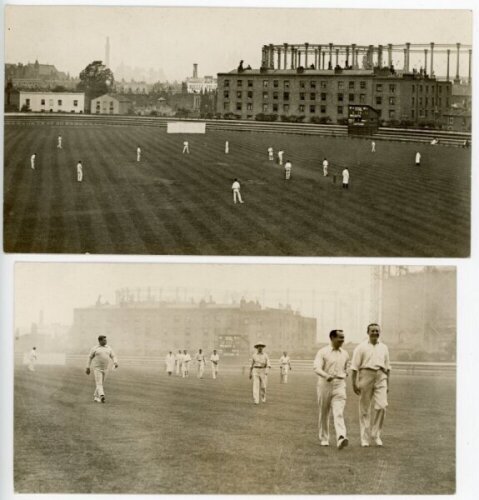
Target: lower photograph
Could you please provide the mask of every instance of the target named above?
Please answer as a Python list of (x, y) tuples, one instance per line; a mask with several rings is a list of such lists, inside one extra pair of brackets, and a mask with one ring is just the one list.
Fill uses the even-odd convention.
[(282, 264), (189, 264), (49, 263), (16, 262), (14, 280), (14, 490), (20, 494), (409, 494), (455, 494), (456, 486), (456, 268), (451, 266), (398, 266)]

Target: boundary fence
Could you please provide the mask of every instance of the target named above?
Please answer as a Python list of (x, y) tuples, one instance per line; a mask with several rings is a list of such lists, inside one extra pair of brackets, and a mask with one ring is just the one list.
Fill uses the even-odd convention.
[[(244, 120), (200, 120), (159, 117), (108, 115), (68, 114), (57, 114), (7, 113), (5, 117), (5, 125), (18, 125), (29, 126), (34, 125), (71, 126), (144, 126), (166, 128), (169, 121), (181, 121), (202, 122), (206, 123), (206, 131), (234, 131), (321, 136), (344, 137), (348, 135), (347, 125), (301, 123), (303, 124), (261, 122)], [(456, 146), (463, 146), (464, 141), (472, 142), (470, 133), (439, 130), (407, 129), (380, 127), (374, 136), (352, 136), (359, 139), (409, 142), (424, 143), (429, 143), (435, 138), (439, 140), (439, 145)]]

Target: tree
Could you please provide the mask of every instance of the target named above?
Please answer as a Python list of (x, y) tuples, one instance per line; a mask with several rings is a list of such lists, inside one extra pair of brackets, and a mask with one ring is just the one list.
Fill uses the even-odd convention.
[(90, 100), (105, 94), (111, 91), (114, 85), (114, 77), (112, 71), (104, 65), (103, 66), (102, 61), (92, 61), (80, 74), (80, 82), (77, 87), (78, 90), (83, 90), (85, 93), (86, 100), (90, 101)]

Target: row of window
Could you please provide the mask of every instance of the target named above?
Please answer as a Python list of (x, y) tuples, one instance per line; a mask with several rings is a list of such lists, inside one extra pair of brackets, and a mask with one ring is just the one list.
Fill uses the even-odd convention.
[[(49, 99), (49, 104), (48, 104), (50, 107), (54, 105), (54, 99)], [(26, 105), (29, 106), (31, 105), (31, 99), (26, 98)], [(57, 103), (58, 106), (62, 106), (63, 104), (63, 102), (60, 98), (59, 100), (58, 98)], [(44, 106), (46, 105), (46, 99), (41, 99), (41, 105)], [(78, 100), (74, 100), (73, 102), (73, 106), (76, 107), (78, 106)]]
[[(295, 111), (296, 109), (288, 104), (278, 105), (280, 104), (274, 103), (270, 106), (269, 104), (263, 104), (262, 113), (268, 113), (270, 112), (277, 113), (281, 111), (287, 113)], [(304, 113), (307, 109), (312, 114), (316, 113), (318, 109), (321, 114), (327, 114), (327, 105), (319, 105), (321, 106), (298, 104), (297, 109), (298, 113)], [(336, 113), (339, 115), (344, 115), (346, 111), (344, 106), (336, 106)], [(235, 111), (243, 111), (243, 103), (237, 101)], [(254, 106), (250, 103), (246, 103), (246, 111), (252, 111)], [(224, 104), (224, 111), (231, 111), (230, 107), (230, 103), (226, 102)], [(389, 118), (395, 118), (396, 114), (395, 110), (389, 110)]]
[[(414, 108), (415, 105), (417, 101), (418, 106), (423, 106), (423, 102), (424, 102), (424, 106), (428, 106), (430, 102), (430, 107), (434, 107), (435, 103), (435, 101), (434, 97), (431, 97), (430, 100), (426, 96), (424, 99), (420, 97), (416, 100), (414, 96), (413, 96), (411, 100), (411, 103)], [(437, 106), (441, 107), (442, 105), (442, 98), (437, 98), (436, 102)], [(446, 107), (449, 107), (449, 100), (450, 99), (446, 98)]]
[[(429, 88), (431, 89), (431, 93), (434, 93), (435, 89), (435, 88), (434, 84), (429, 87), (429, 85), (417, 85), (417, 89), (419, 93), (426, 92), (424, 93), (429, 93)], [(442, 87), (441, 85), (437, 85), (437, 89), (439, 94), (442, 94)], [(416, 90), (416, 86), (412, 84), (412, 92), (414, 93)], [(450, 86), (446, 86), (446, 92), (449, 93), (451, 89)]]
[[(377, 93), (385, 91), (387, 86), (389, 93), (395, 93), (397, 88), (396, 84), (391, 84), (375, 83), (375, 89)], [(340, 90), (348, 88), (350, 90), (355, 90), (357, 81), (337, 81), (337, 89)], [(263, 80), (262, 83), (263, 88), (279, 88), (280, 84), (280, 80)], [(311, 89), (317, 89), (318, 81), (311, 81), (307, 82), (302, 79), (299, 83), (300, 88), (305, 89), (308, 87)], [(429, 93), (429, 89), (433, 94), (435, 90), (435, 85), (425, 85), (421, 84), (417, 86), (418, 92), (423, 93), (421, 92)], [(319, 85), (321, 89), (328, 89), (328, 84), (332, 81), (320, 81)], [(359, 81), (359, 89), (367, 89), (367, 81)], [(283, 88), (288, 89), (290, 88), (290, 80), (283, 80)], [(236, 82), (237, 89), (243, 87), (244, 80), (238, 79)], [(245, 85), (249, 88), (253, 88), (254, 80), (247, 80)], [(230, 79), (224, 79), (224, 88), (230, 88)], [(438, 93), (442, 93), (442, 85), (437, 85)], [(416, 85), (412, 84), (412, 92), (416, 92)], [(447, 86), (445, 91), (450, 92), (450, 87)]]
[[(279, 88), (280, 84), (280, 80), (263, 80), (262, 83), (263, 88), (268, 88), (272, 86), (272, 88)], [(306, 89), (308, 87), (311, 89), (317, 88), (318, 82), (316, 81), (309, 81), (309, 86), (306, 81), (300, 81), (299, 84), (300, 88)], [(319, 84), (320, 88), (327, 89), (330, 82), (326, 81), (320, 81)], [(346, 87), (344, 81), (337, 81), (337, 89), (345, 89)], [(351, 90), (356, 88), (356, 81), (348, 81), (348, 88)], [(359, 81), (359, 89), (366, 89), (367, 85), (367, 81)], [(290, 88), (290, 80), (282, 80), (283, 88)], [(236, 88), (242, 88), (243, 86), (244, 80), (236, 80)], [(254, 80), (247, 80), (245, 85), (249, 88), (253, 88)], [(389, 91), (393, 94), (396, 89), (396, 84), (389, 84)], [(230, 79), (224, 79), (224, 88), (230, 88)], [(383, 85), (378, 83), (376, 87), (380, 87), (382, 92)]]
[[(426, 118), (431, 117), (429, 118), (434, 118), (434, 112), (432, 109), (430, 112), (430, 116), (427, 109), (419, 109), (418, 112), (418, 118)], [(413, 108), (411, 111), (411, 118), (413, 118), (413, 120), (416, 116), (415, 110)]]
[[(361, 104), (367, 104), (366, 94), (360, 94), (358, 100), (358, 96), (354, 94), (348, 94), (348, 98), (349, 102), (358, 102)], [(336, 97), (338, 102), (345, 102), (345, 94), (339, 92)], [(282, 101), (290, 101), (290, 92), (283, 92), (282, 97)], [(389, 97), (387, 101), (391, 107), (396, 105), (396, 97)], [(383, 96), (375, 96), (376, 105), (383, 105)], [(327, 101), (327, 93), (320, 93), (319, 95), (321, 101)], [(317, 94), (315, 93), (309, 93), (309, 100), (314, 101), (316, 100)], [(270, 99), (270, 94), (267, 92), (263, 92), (263, 100), (266, 101)], [(242, 99), (243, 95), (243, 91), (236, 91), (236, 99)], [(306, 93), (299, 93), (299, 100), (304, 101), (307, 97)], [(273, 92), (272, 95), (273, 100), (278, 100), (280, 93), (278, 92)], [(230, 99), (230, 92), (226, 90), (224, 92), (224, 99)], [(253, 91), (247, 91), (247, 99), (253, 99)]]

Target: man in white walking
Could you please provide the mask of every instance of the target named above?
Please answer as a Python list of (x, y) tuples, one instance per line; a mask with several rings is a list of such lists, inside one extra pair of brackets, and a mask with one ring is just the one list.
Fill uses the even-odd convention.
[(137, 146), (137, 162), (140, 162), (141, 160), (141, 150), (140, 146)]
[(188, 141), (184, 141), (183, 144), (183, 149), (182, 153), (185, 154), (185, 153), (187, 154), (191, 153), (189, 151), (189, 145)]
[(168, 376), (171, 376), (175, 368), (175, 361), (176, 363), (175, 355), (170, 350), (165, 359), (166, 369)]
[(233, 184), (232, 183), (233, 199), (235, 204), (236, 204), (238, 199), (239, 203), (243, 203), (243, 202), (240, 191), (240, 183), (237, 181), (239, 180), (235, 178)]
[(344, 168), (342, 172), (342, 185), (343, 189), (348, 189), (349, 187), (349, 182), (350, 176), (348, 168)]
[(28, 363), (29, 361), (28, 367), (29, 371), (35, 371), (35, 365), (37, 360), (37, 356), (36, 347), (33, 347), (29, 354), (28, 359)]
[(177, 376), (183, 375), (182, 374), (182, 370), (183, 354), (181, 350), (178, 350), (178, 352), (175, 357), (175, 363), (176, 361), (175, 370)]
[(78, 161), (77, 166), (77, 182), (82, 182), (83, 178), (83, 173), (82, 162), (80, 161)]
[(281, 150), (280, 151), (279, 150), (277, 154), (278, 156), (278, 162), (279, 166), (282, 166), (283, 164), (283, 158), (284, 152), (285, 151)]
[(210, 357), (211, 366), (212, 372), (212, 378), (215, 379), (217, 378), (219, 367), (219, 355), (218, 355), (216, 350), (213, 350), (213, 352)]
[(368, 339), (359, 344), (354, 350), (351, 364), (353, 389), (356, 395), (360, 395), (359, 404), (361, 446), (369, 447), (371, 437), (379, 447), (383, 445), (381, 435), (386, 409), (388, 405), (387, 397), (389, 389), (390, 362), (388, 348), (384, 343), (379, 342), (380, 326), (373, 322), (367, 328)]
[(89, 375), (92, 367), (94, 375), (96, 388), (94, 394), (94, 401), (97, 402), (105, 403), (105, 398), (104, 385), (108, 370), (109, 369), (110, 359), (112, 360), (115, 368), (118, 368), (118, 361), (116, 356), (111, 347), (107, 343), (107, 339), (105, 335), (99, 335), (98, 340), (99, 344), (95, 346), (91, 349), (88, 357), (87, 366), (85, 370), (86, 374)]
[(346, 402), (346, 383), (347, 371), (349, 360), (349, 355), (342, 347), (345, 338), (342, 330), (332, 330), (329, 335), (330, 341), (330, 345), (324, 347), (318, 351), (314, 361), (314, 371), (318, 376), (317, 391), (317, 395), (319, 410), (319, 438), (321, 446), (329, 446), (329, 427), (330, 415), (332, 411), (336, 434), (338, 450), (348, 445), (348, 441), (346, 428), (344, 420), (344, 410)]
[(286, 384), (288, 380), (288, 374), (291, 369), (290, 357), (288, 355), (286, 351), (284, 351), (279, 361), (280, 369), (280, 383)]
[(185, 378), (189, 377), (189, 365), (191, 361), (191, 355), (187, 352), (186, 348), (183, 352), (182, 365), (182, 377)]
[(267, 375), (271, 367), (269, 358), (267, 354), (262, 351), (266, 345), (262, 342), (257, 342), (254, 347), (258, 350), (253, 355), (250, 370), (249, 378), (253, 380), (253, 398), (254, 404), (258, 405), (260, 401), (260, 397), (263, 403), (266, 403)]
[(60, 134), (57, 139), (57, 149), (62, 149), (62, 137)]
[(376, 145), (374, 141), (372, 141), (371, 144), (371, 151), (372, 153), (376, 152)]
[(205, 357), (201, 349), (200, 348), (196, 356), (197, 368), (197, 378), (203, 379), (204, 370), (206, 362)]
[(328, 169), (329, 163), (327, 159), (325, 158), (324, 158), (322, 163), (323, 169), (323, 176), (328, 176)]
[(35, 163), (36, 157), (36, 153), (33, 153), (31, 156), (31, 169), (35, 169)]
[(225, 154), (229, 154), (229, 141), (225, 141)]

